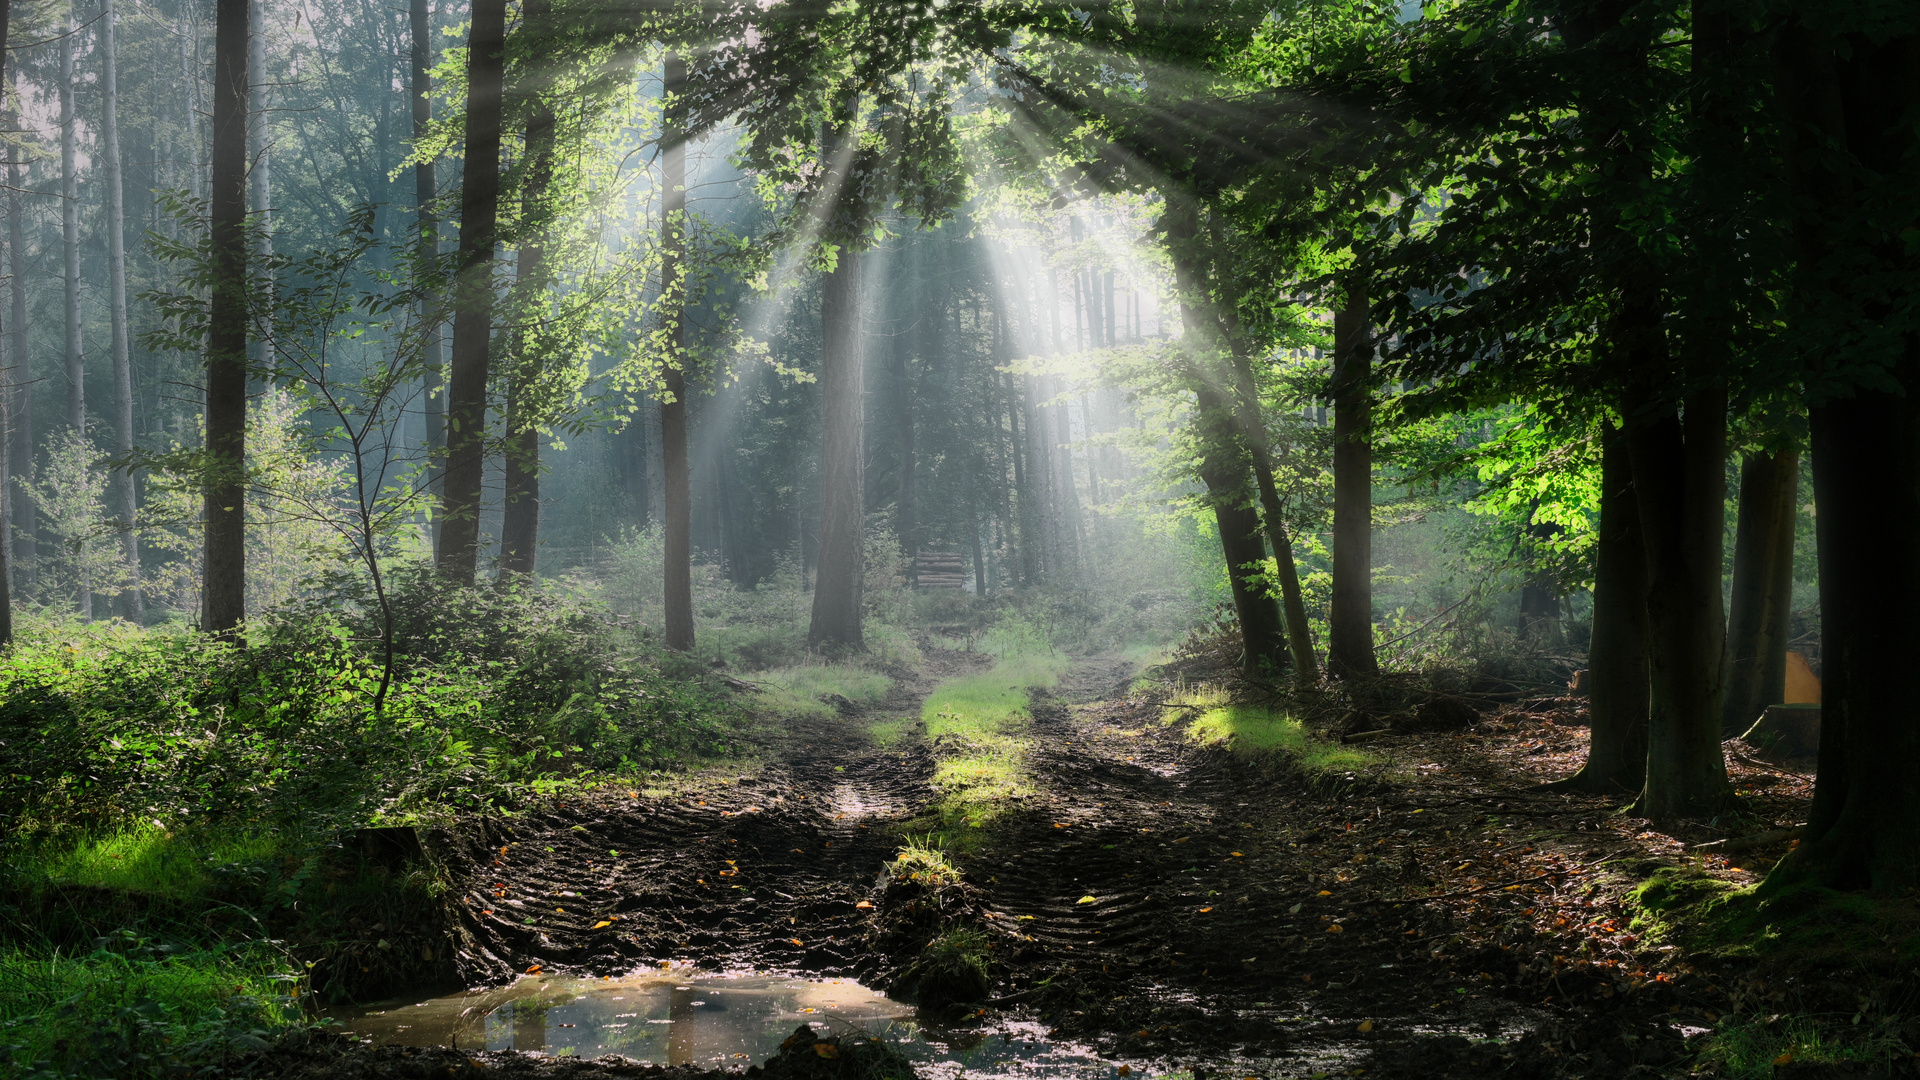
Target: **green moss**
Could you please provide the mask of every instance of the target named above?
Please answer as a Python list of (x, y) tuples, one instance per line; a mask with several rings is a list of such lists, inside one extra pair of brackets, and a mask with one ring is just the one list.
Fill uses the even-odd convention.
[(1221, 746), (1240, 754), (1285, 753), (1310, 774), (1344, 774), (1377, 765), (1380, 759), (1363, 751), (1313, 738), (1299, 721), (1277, 711), (1251, 705), (1221, 704), (1203, 711), (1187, 725), (1186, 734), (1190, 740), (1204, 745)]
[(1803, 964), (1839, 959), (1854, 964), (1871, 957), (1906, 962), (1920, 956), (1920, 911), (1910, 899), (1840, 892), (1817, 885), (1791, 873), (1777, 873), (1756, 887), (1736, 888), (1688, 866), (1657, 870), (1651, 879), (1628, 894), (1635, 931), (1651, 939), (1684, 945), (1693, 950), (1729, 956), (1759, 956)]

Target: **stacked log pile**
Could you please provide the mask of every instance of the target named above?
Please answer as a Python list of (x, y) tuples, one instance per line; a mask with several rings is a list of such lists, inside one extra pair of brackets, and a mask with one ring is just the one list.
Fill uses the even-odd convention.
[(922, 551), (915, 559), (915, 583), (918, 588), (931, 589), (965, 589), (966, 572), (960, 553)]

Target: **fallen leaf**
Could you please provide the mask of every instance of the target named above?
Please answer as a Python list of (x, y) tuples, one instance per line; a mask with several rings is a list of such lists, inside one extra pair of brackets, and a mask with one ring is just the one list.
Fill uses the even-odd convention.
[(537, 974), (542, 970), (541, 965), (534, 965), (525, 970), (527, 974)]
[(1330, 896), (1333, 894), (1327, 890), (1320, 890), (1317, 895), (1323, 897)]
[(482, 910), (479, 914), (486, 915), (490, 915), (494, 914), (494, 910), (488, 909), (486, 910)]
[(1243, 852), (1235, 851), (1230, 853), (1230, 857), (1243, 857)]
[(1794, 1059), (1794, 1054), (1790, 1049), (1773, 1059), (1773, 1064), (1777, 1066), (1784, 1066), (1792, 1063)]
[(1370, 1021), (1363, 1021), (1357, 1025), (1357, 1031), (1363, 1033), (1371, 1032), (1375, 1025)]
[(1116, 1071), (1118, 1076), (1122, 1077), (1126, 1077), (1130, 1076), (1131, 1070), (1129, 1065), (1121, 1064)]
[(592, 929), (598, 929), (605, 928), (612, 925), (611, 921), (606, 920), (602, 920), (595, 923)]
[(1344, 928), (1340, 925), (1336, 923), (1329, 926), (1326, 931), (1328, 933), (1336, 934), (1344, 932)]
[(1053, 826), (1055, 828), (1065, 828), (1069, 826), (1065, 823), (1054, 823)]
[(1289, 908), (1289, 914), (1297, 914), (1302, 910), (1303, 904), (1301, 903), (1297, 903)]
[(790, 938), (790, 942), (797, 947), (804, 947), (803, 942), (797, 938)]
[(817, 1056), (823, 1059), (836, 1059), (839, 1055), (838, 1047), (828, 1042), (816, 1042), (813, 1048)]
[(564, 913), (564, 909), (556, 907), (556, 913)]
[(1083, 895), (1077, 902), (1077, 904), (1092, 904), (1097, 903), (1097, 897), (1090, 895)]
[(1198, 910), (1201, 913), (1208, 913), (1214, 910), (1212, 907), (1204, 907)]
[(856, 909), (864, 910), (871, 909), (875, 906), (869, 901), (862, 900), (855, 905)]

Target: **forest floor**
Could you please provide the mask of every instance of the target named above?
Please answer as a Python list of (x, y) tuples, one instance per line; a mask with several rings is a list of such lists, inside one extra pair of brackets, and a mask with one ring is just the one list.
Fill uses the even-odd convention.
[[(1776, 1057), (1788, 1017), (1851, 1013), (1888, 1046), (1899, 1045), (1910, 976), (1899, 962), (1861, 958), (1790, 968), (1686, 944), (1646, 906), (1647, 883), (1717, 889), (1744, 884), (1762, 866), (1689, 852), (1688, 844), (1726, 835), (1704, 823), (1675, 835), (1625, 815), (1622, 800), (1548, 791), (1540, 782), (1573, 771), (1585, 744), (1576, 700), (1551, 698), (1501, 709), (1460, 730), (1400, 735), (1365, 744), (1370, 764), (1347, 771), (1312, 770), (1293, 757), (1198, 743), (1186, 727), (1196, 710), (1131, 690), (1132, 666), (1112, 656), (1078, 660), (1058, 687), (1034, 696), (1029, 794), (955, 854), (968, 887), (943, 918), (977, 928), (992, 944), (992, 996), (923, 1017), (955, 1039), (1037, 1019), (1052, 1038), (1090, 1047), (1116, 1076), (1381, 1077), (1764, 1075), (1864, 1075)], [(796, 723), (764, 764), (657, 792), (606, 790), (456, 838), (447, 854), (455, 875), (464, 978), (471, 984), (527, 976), (620, 974), (665, 961), (717, 970), (854, 978), (885, 987), (913, 957), (898, 954), (901, 899), (875, 877), (925, 817), (940, 748), (911, 737), (877, 747), (865, 720), (911, 717), (938, 679), (983, 668), (978, 656), (927, 649), (927, 668), (865, 717)], [(694, 1071), (479, 1052), (358, 1046), (336, 1039), (280, 1048), (255, 1067), (297, 1077), (696, 1075)], [(1736, 744), (1736, 780), (1751, 799), (1745, 828), (1803, 817), (1807, 787), (1793, 771), (1746, 760)]]

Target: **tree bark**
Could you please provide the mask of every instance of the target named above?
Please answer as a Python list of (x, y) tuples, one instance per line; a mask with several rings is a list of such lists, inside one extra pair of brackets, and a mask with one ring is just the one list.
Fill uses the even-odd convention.
[[(12, 533), (10, 540), (11, 567), (17, 573), (24, 570), (30, 573), (37, 561), (37, 512), (25, 486), (33, 461), (33, 424), (29, 343), (26, 331), (26, 290), (25, 225), (21, 194), (25, 177), (16, 153), (8, 163), (8, 257), (9, 293), (8, 352), (13, 388), (13, 408), (10, 416)], [(9, 110), (6, 121), (10, 130), (18, 129), (18, 116)], [(0, 63), (4, 63), (4, 51), (0, 51)]]
[[(1806, 834), (1763, 886), (1765, 892), (1799, 881), (1899, 895), (1920, 884), (1920, 739), (1911, 686), (1912, 657), (1920, 652), (1920, 627), (1910, 615), (1920, 601), (1920, 563), (1913, 558), (1913, 537), (1920, 534), (1920, 485), (1915, 463), (1920, 450), (1920, 342), (1910, 330), (1890, 341), (1885, 321), (1911, 299), (1915, 261), (1898, 238), (1903, 222), (1873, 221), (1880, 245), (1849, 251), (1842, 271), (1829, 270), (1837, 237), (1857, 235), (1856, 215), (1882, 212), (1859, 206), (1852, 178), (1886, 181), (1898, 176), (1915, 150), (1910, 111), (1920, 106), (1920, 35), (1836, 38), (1804, 21), (1781, 28), (1775, 60), (1796, 201), (1795, 235), (1802, 272), (1789, 310), (1809, 318), (1805, 334), (1822, 619), (1822, 718), (1817, 781)], [(1822, 349), (1836, 317), (1898, 349), (1860, 385), (1861, 355)], [(1885, 290), (1861, 290), (1862, 272), (1871, 280), (1897, 282)], [(1827, 145), (1840, 145), (1853, 160), (1838, 165)]]
[[(439, 475), (445, 452), (443, 381), (443, 340), (435, 312), (437, 298), (423, 294), (418, 309), (422, 324), (422, 406), (426, 460), (426, 490), (430, 498), (439, 493)], [(412, 134), (417, 143), (427, 137), (432, 118), (430, 74), (432, 37), (428, 0), (409, 0), (410, 35)], [(418, 162), (414, 169), (417, 232), (416, 275), (432, 274), (440, 250), (436, 207), (437, 186), (435, 161), (429, 159)], [(431, 544), (438, 550), (441, 521), (436, 515), (429, 526)]]
[(1248, 461), (1234, 434), (1228, 403), (1218, 391), (1203, 385), (1196, 394), (1203, 425), (1211, 429), (1199, 472), (1213, 506), (1243, 646), (1242, 668), (1249, 677), (1265, 677), (1284, 664), (1286, 646), (1278, 609), (1262, 581), (1266, 558), (1260, 519), (1248, 503)]
[(1736, 736), (1750, 726), (1767, 706), (1784, 701), (1787, 642), (1791, 610), (1793, 558), (1799, 482), (1798, 450), (1747, 454), (1743, 462), (1737, 520), (1728, 630), (1726, 692), (1723, 716), (1723, 735)]
[[(114, 381), (114, 447), (116, 455), (127, 460), (134, 449), (134, 408), (128, 320), (123, 175), (119, 136), (116, 19), (114, 0), (104, 0), (101, 27), (103, 109), (102, 128), (107, 206), (107, 241), (112, 362)], [(119, 541), (129, 583), (119, 595), (119, 613), (137, 623), (143, 614), (134, 483), (131, 468), (117, 468), (111, 480), (113, 509), (120, 523)]]
[(203, 611), (202, 628), (212, 634), (233, 635), (245, 617), (245, 539), (248, 299), (245, 224), (246, 209), (248, 0), (217, 0), (212, 154), (210, 163), (211, 269), (206, 366), (206, 462)]
[[(11, 513), (13, 424), (14, 388), (19, 372), (10, 370), (0, 372), (0, 650), (9, 649), (13, 640), (11, 596), (13, 586), (12, 541), (13, 518)], [(6, 87), (5, 64), (10, 16), (10, 0), (0, 0), (0, 88)], [(25, 361), (23, 352), (8, 348), (5, 364), (17, 367)]]
[(1589, 651), (1590, 737), (1588, 758), (1580, 771), (1557, 786), (1599, 794), (1636, 793), (1644, 787), (1647, 757), (1650, 684), (1646, 557), (1640, 526), (1629, 453), (1620, 432), (1610, 425), (1603, 431), (1601, 506), (1595, 584), (1592, 640)]
[(1713, 813), (1723, 802), (1728, 788), (1721, 742), (1725, 630), (1721, 585), (1724, 525), (1726, 401), (1725, 384), (1716, 382), (1687, 395), (1684, 418), (1669, 405), (1641, 403), (1629, 413), (1627, 438), (1648, 569), (1652, 689), (1646, 782), (1636, 811), (1657, 820)]
[(663, 368), (664, 395), (660, 407), (663, 482), (664, 618), (665, 642), (669, 648), (689, 652), (696, 645), (691, 593), (691, 505), (686, 396), (685, 255), (686, 201), (684, 107), (686, 72), (684, 57), (671, 51), (664, 60), (663, 93), (667, 101), (662, 146), (662, 220), (663, 240), (662, 287), (671, 297), (667, 305), (666, 345), (668, 352)]
[[(249, 20), (248, 72), (249, 203), (258, 244), (257, 253), (263, 266), (270, 264), (273, 253), (271, 195), (271, 150), (269, 137), (264, 6), (261, 0), (250, 0)], [(250, 342), (250, 356), (255, 365), (272, 364), (272, 281), (265, 282), (268, 310), (261, 317)], [(386, 144), (384, 134), (385, 98), (382, 102), (382, 130), (377, 138), (377, 147), (383, 151)], [(376, 201), (385, 202), (374, 188)]]
[(1332, 592), (1329, 614), (1328, 673), (1339, 678), (1370, 678), (1379, 674), (1373, 639), (1371, 572), (1372, 492), (1369, 377), (1373, 354), (1366, 284), (1355, 274), (1344, 307), (1335, 313), (1335, 349), (1332, 391), (1334, 410), (1334, 504)]
[[(505, 421), (506, 431), (500, 572), (533, 575), (536, 566), (540, 509), (540, 457), (538, 389), (543, 363), (527, 331), (541, 305), (540, 297), (547, 285), (544, 230), (550, 213), (548, 202), (554, 169), (556, 114), (544, 94), (544, 77), (537, 70), (526, 73), (529, 115), (523, 135), (528, 165), (522, 195), (521, 226), (523, 234), (516, 255), (514, 291), (518, 300), (514, 315), (521, 325), (514, 334), (513, 367), (509, 379)], [(527, 0), (522, 33), (545, 34), (552, 7), (551, 0)], [(545, 58), (537, 52), (533, 66), (538, 68)]]
[(436, 560), (439, 570), (459, 585), (473, 583), (481, 548), (479, 526), (486, 449), (486, 420), (494, 298), (494, 262), (496, 246), (504, 92), (506, 0), (474, 0), (469, 38), (465, 130), (465, 171), (462, 193), (447, 415), (447, 461), (443, 484), (441, 541)]
[(821, 379), (823, 444), (820, 469), (821, 517), (817, 582), (808, 639), (813, 648), (864, 649), (862, 615), (864, 560), (864, 365), (860, 328), (860, 254), (849, 245), (842, 245), (835, 268), (825, 275), (822, 293), (823, 354)]
[(61, 160), (61, 217), (63, 265), (64, 353), (67, 388), (67, 427), (84, 435), (86, 424), (85, 383), (80, 294), (80, 277), (78, 177), (76, 161), (75, 60), (74, 44), (79, 30), (70, 15), (59, 45), (58, 119)]

